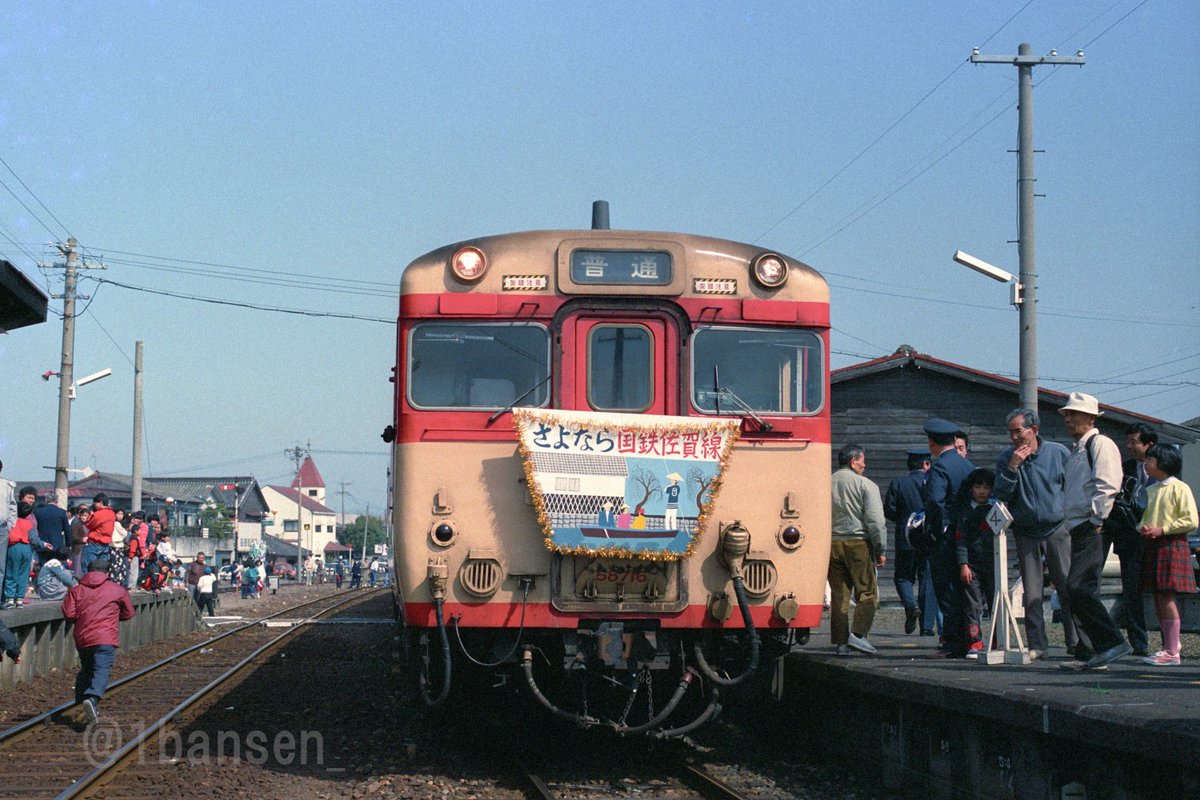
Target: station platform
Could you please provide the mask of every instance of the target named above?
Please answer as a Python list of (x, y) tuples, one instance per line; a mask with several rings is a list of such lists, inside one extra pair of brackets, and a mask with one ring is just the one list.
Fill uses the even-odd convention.
[[(71, 669), (78, 663), (73, 636), (73, 625), (62, 617), (61, 602), (27, 598), (23, 607), (0, 611), (0, 620), (16, 634), (21, 645), (21, 663), (16, 663), (5, 657), (0, 664), (0, 688), (7, 689), (57, 669)], [(159, 595), (138, 591), (130, 594), (136, 613), (132, 619), (120, 623), (121, 651), (130, 652), (145, 644), (198, 629), (201, 625), (199, 612), (188, 590), (163, 590)]]
[(937, 638), (873, 632), (869, 637), (878, 654), (836, 657), (830, 644), (826, 618), (807, 644), (794, 650), (781, 664), (786, 713), (795, 714), (795, 729), (813, 733), (805, 738), (806, 747), (849, 765), (861, 764), (864, 774), (903, 796), (942, 797), (1067, 798), (1200, 797), (1200, 659), (1185, 659), (1179, 667), (1153, 667), (1130, 655), (1096, 672), (1067, 672), (1058, 667), (1068, 658), (1064, 648), (1052, 647), (1047, 657), (1029, 664), (988, 665), (968, 659), (931, 659)]

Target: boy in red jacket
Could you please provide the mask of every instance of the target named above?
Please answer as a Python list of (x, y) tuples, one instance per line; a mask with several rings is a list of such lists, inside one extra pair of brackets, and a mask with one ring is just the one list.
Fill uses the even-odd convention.
[(74, 637), (81, 664), (75, 686), (76, 703), (81, 703), (91, 722), (98, 719), (97, 705), (106, 688), (119, 643), (119, 622), (133, 618), (135, 611), (126, 588), (108, 580), (109, 563), (104, 557), (92, 560), (88, 571), (78, 584), (69, 590), (62, 606), (64, 619), (74, 621)]

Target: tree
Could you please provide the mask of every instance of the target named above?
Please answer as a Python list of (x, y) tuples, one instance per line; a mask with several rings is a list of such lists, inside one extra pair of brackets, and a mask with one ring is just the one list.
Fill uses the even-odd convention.
[(635, 515), (639, 512), (644, 510), (646, 503), (655, 495), (661, 493), (661, 484), (658, 478), (643, 467), (638, 467), (630, 477), (633, 482), (642, 488), (644, 495), (640, 502), (637, 503), (634, 510)]
[(200, 528), (208, 528), (210, 538), (227, 538), (233, 534), (232, 510), (219, 503), (208, 502), (200, 508), (199, 517)]
[(363, 547), (364, 539), (364, 526), (366, 530), (366, 554), (368, 558), (372, 555), (376, 544), (390, 544), (387, 540), (384, 522), (380, 517), (360, 515), (354, 522), (341, 526), (337, 529), (336, 536), (338, 542), (351, 547), (356, 552), (360, 552)]
[(689, 470), (688, 479), (697, 489), (695, 497), (695, 503), (699, 514), (703, 507), (705, 495), (709, 492), (716, 479), (716, 475), (708, 475), (704, 473), (697, 467), (693, 467)]

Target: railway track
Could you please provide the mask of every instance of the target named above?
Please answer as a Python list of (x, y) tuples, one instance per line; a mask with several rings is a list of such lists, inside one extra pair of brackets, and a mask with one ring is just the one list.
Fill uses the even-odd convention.
[(183, 650), (111, 684), (105, 694), (98, 721), (86, 724), (81, 707), (70, 701), (0, 733), (0, 797), (53, 797), (63, 799), (83, 796), (102, 785), (134, 757), (163, 729), (178, 722), (187, 710), (274, 649), (306, 624), (368, 598), (379, 589), (323, 597), (250, 622)]
[(530, 772), (524, 774), (527, 795), (533, 800), (609, 800), (622, 797), (635, 797), (641, 800), (744, 800), (753, 795), (745, 793), (746, 789), (736, 788), (712, 773), (708, 768), (691, 764), (682, 764), (666, 770), (660, 775), (640, 778), (626, 777), (608, 781), (548, 781), (538, 774)]

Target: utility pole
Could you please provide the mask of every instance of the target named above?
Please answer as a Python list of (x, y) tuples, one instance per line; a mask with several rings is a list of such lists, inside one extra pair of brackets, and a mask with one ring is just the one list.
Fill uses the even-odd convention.
[(75, 323), (77, 241), (71, 236), (65, 245), (57, 245), (58, 249), (66, 258), (62, 343), (60, 370), (57, 443), (55, 467), (55, 503), (65, 510), (68, 503), (68, 473), (70, 426), (70, 388), (73, 382), (73, 354)]
[[(70, 430), (70, 405), (73, 382), (73, 355), (75, 331), (78, 256), (76, 239), (70, 237), (66, 243), (55, 245), (65, 259), (65, 280), (64, 293), (62, 347), (61, 351), (57, 441), (55, 467), (55, 504), (65, 509), (68, 503), (68, 473)], [(84, 267), (105, 268), (102, 264), (90, 265), (85, 263)]]
[(1059, 56), (1053, 49), (1047, 56), (1032, 56), (1029, 43), (1021, 43), (1017, 55), (980, 55), (978, 47), (973, 50), (970, 62), (978, 64), (1007, 64), (1017, 66), (1019, 79), (1018, 120), (1019, 284), (1021, 288), (1019, 358), (1020, 406), (1037, 411), (1038, 405), (1036, 292), (1037, 274), (1035, 260), (1035, 193), (1032, 92), (1032, 71), (1035, 65), (1084, 65), (1084, 51), (1078, 50), (1075, 56)]
[(339, 493), (341, 500), (339, 525), (346, 525), (345, 504), (345, 497), (347, 493), (345, 487), (351, 485), (351, 482), (345, 481), (339, 481)]
[(142, 450), (143, 370), (143, 341), (135, 341), (135, 361), (133, 423), (132, 484), (132, 491), (131, 510), (136, 512), (142, 509)]
[(298, 444), (294, 447), (285, 450), (285, 455), (294, 460), (296, 467), (297, 513), (297, 547), (296, 578), (298, 583), (303, 565), (302, 550), (302, 532), (303, 528), (302, 517), (302, 509), (303, 483), (301, 473), (301, 463), (308, 455), (308, 450)]
[(366, 560), (368, 535), (370, 516), (370, 506), (369, 502), (366, 506), (366, 514), (364, 518), (364, 528), (363, 539), (362, 560), (365, 564)]

